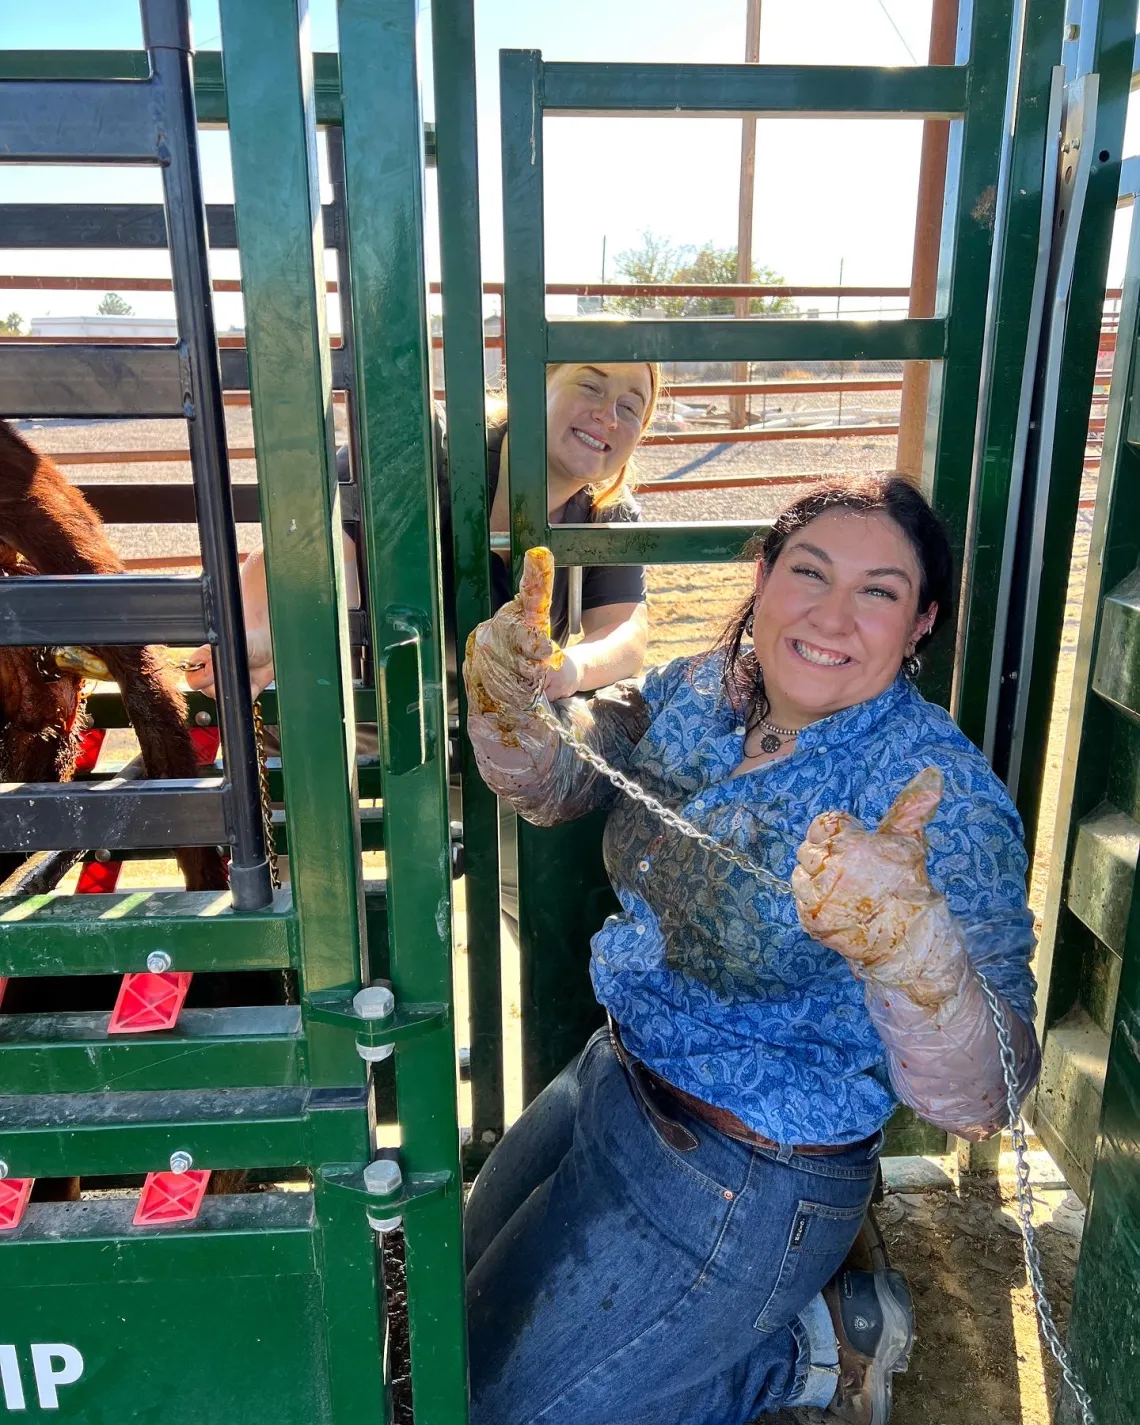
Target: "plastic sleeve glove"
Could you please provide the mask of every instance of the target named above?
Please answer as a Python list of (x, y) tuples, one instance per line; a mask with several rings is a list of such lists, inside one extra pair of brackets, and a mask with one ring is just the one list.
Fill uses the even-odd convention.
[(473, 631), (467, 643), (463, 672), (468, 698), (468, 732), (483, 781), (499, 796), (510, 802), (524, 818), (538, 825), (553, 825), (611, 805), (617, 793), (609, 781), (573, 753), (532, 711), (538, 699), (581, 739), (613, 765), (623, 769), (649, 724), (648, 713), (636, 683), (617, 685), (588, 699), (572, 698), (552, 706), (543, 693), (547, 672), (560, 666), (562, 652), (550, 637), (550, 609), (554, 564), (550, 551), (538, 547), (526, 553), (518, 596)]
[[(802, 926), (817, 940), (840, 953), (865, 987), (867, 1008), (886, 1049), (891, 1083), (900, 1099), (937, 1126), (967, 1138), (983, 1139), (1008, 1122), (1007, 1097), (994, 1022), (977, 972), (970, 959), (967, 933), (927, 878), (925, 828), (937, 810), (943, 788), (942, 774), (931, 766), (905, 787), (875, 832), (844, 812), (826, 812), (811, 823), (791, 881)], [(1002, 1000), (1014, 1050), (1020, 1102), (1036, 1077), (1040, 1058), (1033, 1030)]]

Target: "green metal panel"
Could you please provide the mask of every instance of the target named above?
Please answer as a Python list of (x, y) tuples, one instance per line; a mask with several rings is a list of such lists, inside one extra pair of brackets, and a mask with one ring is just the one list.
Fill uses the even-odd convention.
[[(596, 565), (666, 563), (748, 562), (755, 557), (746, 553), (751, 543), (771, 529), (771, 521), (739, 521), (720, 524), (647, 522), (633, 524), (557, 525), (545, 531), (548, 544), (559, 563)], [(529, 527), (529, 507), (515, 512), (515, 526), (521, 540), (538, 543), (543, 531)], [(512, 471), (516, 461), (512, 446)]]
[[(947, 526), (956, 561), (960, 565), (965, 544), (999, 169), (1010, 62), (1013, 0), (984, 4), (966, 2), (960, 10), (957, 61), (969, 67), (969, 97), (965, 116), (950, 128), (938, 285), (938, 308), (946, 318), (946, 358), (932, 373), (924, 486)], [(923, 680), (923, 694), (944, 704), (950, 701), (953, 667), (951, 644), (945, 639), (933, 648)], [(982, 619), (992, 621), (994, 610), (981, 607)]]
[[(447, 419), (447, 459), (452, 514), (456, 641), (461, 653), (473, 628), (490, 615), (490, 552), (486, 543), (489, 514), (487, 489), (482, 286), (479, 247), (470, 237), (480, 231), (473, 5), (470, 0), (433, 0), (432, 17), (437, 169), (442, 287), (448, 293), (442, 316)], [(466, 694), (461, 678), (458, 682), (464, 845), (472, 1100), (472, 1156), (477, 1157), (502, 1137), (504, 1125), (502, 996), (497, 802), (480, 777), (466, 732)]]
[[(1134, 1041), (1130, 1041), (1140, 939), (1137, 935), (1136, 857), (1140, 836), (1140, 452), (1130, 436), (1136, 424), (1137, 338), (1140, 327), (1140, 223), (1133, 222), (1098, 487), (1058, 800), (1062, 812), (1056, 827), (1038, 966), (1042, 995), (1039, 1017), (1044, 1063), (1033, 1114), (1036, 1128), (1079, 1192), (1094, 1191), (1089, 1230), (1103, 1252), (1104, 1213), (1112, 1213), (1128, 1199), (1118, 1145), (1135, 1132), (1139, 1099), (1129, 1100), (1121, 1085), (1135, 1082)], [(1123, 1244), (1121, 1264), (1107, 1279), (1104, 1265), (1081, 1268), (1101, 1277), (1100, 1288), (1120, 1309), (1119, 1282), (1130, 1273)], [(1106, 1104), (1096, 1161), (1105, 1163), (1103, 1206), (1098, 1206), (1093, 1152), (1102, 1093)], [(1108, 1420), (1134, 1417), (1113, 1412), (1124, 1398), (1098, 1367), (1110, 1405)], [(1066, 432), (1069, 456), (1076, 454), (1075, 434)], [(1073, 342), (1067, 342), (1067, 362), (1078, 360)], [(1131, 1294), (1140, 1284), (1140, 1273), (1131, 1273)], [(1077, 310), (1071, 320), (1082, 327), (1084, 316)]]
[[(1124, 129), (1135, 49), (1136, 11), (1134, 0), (1103, 0), (1097, 9), (1095, 41), (1090, 47), (1099, 82), (1092, 160), (1076, 249), (1075, 266), (1057, 375), (1058, 402), (1056, 427), (1044, 501), (1044, 525), (1041, 544), (1041, 566), (1047, 573), (1069, 568), (1084, 462), (1091, 396), (1097, 360), (1109, 251), (1116, 208)], [(1019, 670), (1019, 677), (1030, 681), (1024, 726), (1024, 753), (1015, 796), (1032, 844), (1035, 839), (1057, 665), (1065, 616), (1067, 580), (1056, 576), (1043, 578), (1036, 613), (1031, 666)]]
[(1031, 393), (1044, 296), (1037, 283), (1045, 276), (1052, 219), (1060, 96), (1050, 93), (1060, 53), (1064, 0), (1040, 0), (1026, 9), (1018, 73), (1018, 87), (1005, 178), (996, 196), (995, 256), (982, 363), (983, 382), (962, 554), (956, 661), (951, 707), (961, 728), (981, 748), (992, 744), (991, 680), (996, 627), (1009, 603), (1008, 567), (1003, 555), (1016, 524), (1029, 411), (1021, 412)]
[[(414, 0), (342, 0), (339, 15), (344, 97), (344, 143), (349, 216), (348, 240), (361, 438), (363, 519), (368, 551), (369, 597), (377, 658), (413, 637), (417, 650), (416, 676), (393, 680), (381, 711), (389, 928), (392, 985), (399, 1003), (452, 1002), (451, 878), (436, 508), (430, 411), (431, 389), (423, 239), (424, 160), (417, 76)], [(467, 1374), (460, 1194), (456, 1192), (426, 1202), (406, 1224), (413, 1393), (418, 1417), (429, 1425), (466, 1419)], [(396, 1076), (404, 1172), (447, 1172), (460, 1179), (455, 1045), (449, 1016), (441, 1028), (398, 1047)], [(407, 759), (383, 730), (415, 704), (422, 727), (422, 753)]]

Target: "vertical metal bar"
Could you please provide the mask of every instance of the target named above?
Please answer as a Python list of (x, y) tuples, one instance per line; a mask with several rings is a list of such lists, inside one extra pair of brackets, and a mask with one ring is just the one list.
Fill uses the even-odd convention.
[[(386, 826), (394, 829), (386, 844), (391, 977), (398, 999), (453, 1003), (450, 856), (435, 481), (432, 446), (430, 348), (423, 238), (424, 147), (416, 72), (416, 0), (341, 0), (339, 16), (353, 314), (357, 336), (357, 390), (363, 440), (361, 482), (370, 576), (369, 599), (380, 664), (388, 646), (414, 639), (418, 646), (422, 752), (397, 766), (388, 740), (382, 770)], [(458, 1425), (467, 1418), (465, 1299), (460, 1194), (457, 1190), (408, 1217), (406, 1229), (413, 1396), (416, 1418), (428, 1425)], [(399, 1047), (396, 1066), (402, 1156), (407, 1171), (460, 1171), (454, 1028), (448, 1026)], [(386, 713), (406, 715), (409, 689), (392, 699)]]
[(991, 714), (996, 713), (996, 689), (992, 688), (994, 652), (1004, 645), (1003, 622), (1009, 602), (1007, 544), (1010, 518), (1016, 518), (1034, 372), (1041, 329), (1055, 187), (1057, 138), (1060, 121), (1060, 71), (1056, 64), (1061, 38), (1064, 0), (1022, 6), (1023, 25), (1018, 62), (1011, 66), (1007, 148), (997, 199), (995, 251), (986, 322), (982, 385), (963, 558), (952, 708), (961, 728), (990, 755), (992, 750)]
[(528, 548), (545, 543), (548, 526), (547, 490), (545, 265), (544, 258), (542, 58), (538, 51), (503, 51), (500, 58), (504, 256), (504, 311), (507, 315), (504, 353), (510, 414), (509, 465), (512, 564), (516, 581), (521, 572), (522, 558)]
[(142, 0), (144, 39), (152, 57), (153, 79), (163, 93), (166, 160), (162, 167), (173, 288), (180, 340), (189, 372), (186, 411), (204, 574), (209, 640), (212, 644), (227, 788), (227, 840), (231, 847), (230, 882), (235, 909), (260, 909), (272, 901), (272, 887), (259, 798), (258, 766), (232, 504), (221, 380), (212, 305), (204, 205), (199, 171), (187, 0)]
[[(222, 0), (221, 19), (235, 197), (270, 608), (273, 630), (283, 771), (303, 993), (354, 983), (367, 973), (356, 788), (355, 734), (343, 565), (332, 481), (332, 398), (317, 164), (313, 74), (305, 0)], [(339, 1425), (378, 1425), (386, 1416), (379, 1272), (373, 1239), (365, 1226), (350, 1230), (344, 1210), (322, 1190), (315, 1197), (328, 1367), (329, 1415)], [(307, 1019), (308, 1075), (318, 1089), (364, 1085), (368, 1077), (349, 1035)], [(310, 1117), (310, 1146), (318, 1164), (326, 1158), (324, 1113)]]
[[(924, 476), (930, 497), (947, 524), (955, 557), (959, 564), (964, 550), (996, 204), (996, 183), (1002, 146), (1009, 66), (1013, 51), (1013, 0), (960, 0), (957, 63), (969, 65), (970, 75), (966, 115), (951, 126), (939, 275), (939, 303), (947, 321), (946, 354), (932, 383), (927, 445), (929, 465)], [(954, 652), (948, 640), (934, 651), (923, 691), (939, 702), (950, 702)]]
[[(490, 616), (490, 565), (485, 412), (482, 283), (478, 235), (480, 230), (473, 0), (434, 0), (432, 15), (436, 140), (447, 430), (447, 460), (452, 518), (457, 660), (460, 664), (471, 629)], [(501, 1137), (505, 1128), (498, 829), (497, 802), (480, 777), (466, 732), (466, 695), (461, 677), (456, 681), (459, 699), (472, 1092), (472, 1155), (476, 1160)]]

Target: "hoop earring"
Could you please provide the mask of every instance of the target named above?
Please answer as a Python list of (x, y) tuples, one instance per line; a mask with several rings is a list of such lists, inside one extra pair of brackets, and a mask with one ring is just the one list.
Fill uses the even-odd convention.
[(753, 635), (754, 627), (754, 611), (750, 611), (744, 623), (744, 634), (750, 637)]

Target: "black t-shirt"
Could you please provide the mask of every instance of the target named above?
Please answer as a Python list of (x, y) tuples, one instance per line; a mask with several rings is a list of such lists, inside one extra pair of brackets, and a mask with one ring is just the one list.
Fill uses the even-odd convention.
[[(442, 415), (437, 407), (434, 428), (437, 461), (447, 666), (452, 673), (455, 669), (454, 583), (450, 489), (446, 456), (446, 436)], [(644, 602), (647, 588), (644, 568), (639, 565), (585, 566), (582, 581), (582, 612), (616, 604)], [(589, 493), (584, 490), (567, 502), (563, 522), (568, 524), (587, 523), (635, 522), (641, 519), (641, 510), (628, 491), (606, 508), (594, 510)], [(569, 576), (565, 566), (555, 571), (551, 615), (552, 635), (560, 642), (565, 642), (569, 627)], [(510, 600), (514, 593), (509, 565), (495, 553), (490, 560), (492, 614)], [(488, 508), (493, 503), (498, 485), (505, 423), (488, 429)], [(349, 476), (349, 457), (347, 445), (337, 451), (337, 474), (344, 481)]]

